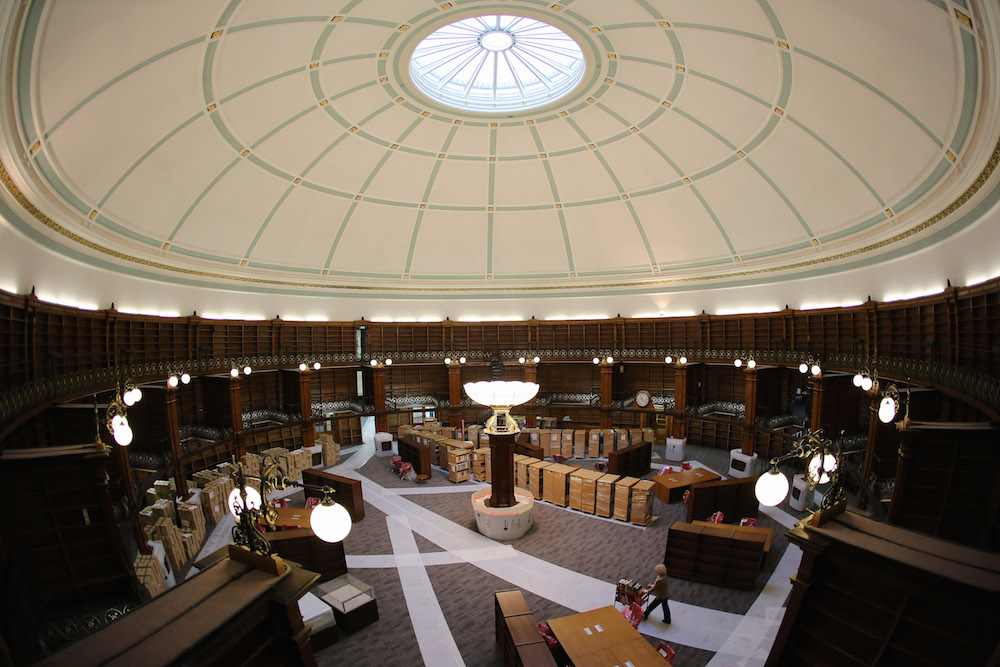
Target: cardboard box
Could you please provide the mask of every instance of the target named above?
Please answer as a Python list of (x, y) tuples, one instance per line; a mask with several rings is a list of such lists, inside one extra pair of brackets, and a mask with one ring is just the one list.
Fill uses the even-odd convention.
[(480, 448), (472, 451), (472, 476), (474, 480), (482, 482), (487, 480), (487, 476), (490, 460), (489, 456), (490, 452), (489, 448)]
[(631, 444), (629, 440), (629, 433), (628, 429), (615, 429), (616, 437), (615, 450), (626, 448)]
[(542, 499), (543, 495), (544, 469), (554, 464), (553, 462), (542, 460), (538, 460), (528, 466), (528, 483), (527, 490), (532, 494), (535, 499)]
[(576, 458), (587, 458), (587, 430), (573, 430), (573, 456)]
[(642, 428), (643, 442), (647, 442), (655, 444), (655, 428)]
[(621, 521), (629, 521), (631, 497), (631, 487), (638, 483), (639, 479), (632, 477), (625, 477), (620, 479), (615, 483), (614, 498), (614, 518)]
[(595, 485), (595, 515), (605, 517), (611, 517), (613, 513), (614, 488), (616, 483), (621, 477), (618, 475), (608, 473), (597, 479)]
[(616, 434), (615, 429), (602, 429), (602, 457), (608, 457), (610, 453), (616, 449)]
[(540, 429), (536, 428), (523, 429), (528, 433), (530, 445), (531, 444), (536, 447), (540, 447)]
[(570, 474), (569, 503), (569, 508), (594, 513), (595, 497), (595, 482), (603, 474), (593, 470), (580, 469)]
[(539, 459), (523, 455), (515, 455), (514, 460), (515, 484), (515, 488), (527, 489), (528, 477), (527, 466), (531, 464), (539, 461)]
[(643, 437), (643, 429), (639, 428), (633, 428), (629, 430), (629, 439), (630, 445), (638, 444), (644, 442)]

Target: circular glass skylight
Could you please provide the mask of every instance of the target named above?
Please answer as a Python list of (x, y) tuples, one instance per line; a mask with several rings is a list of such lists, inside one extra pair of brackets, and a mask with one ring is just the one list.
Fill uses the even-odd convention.
[(451, 107), (484, 112), (522, 110), (543, 106), (567, 94), (581, 81), (585, 69), (584, 58), (579, 45), (564, 32), (548, 24), (529, 18), (510, 15), (488, 15), (466, 18), (438, 29), (420, 42), (411, 56), (410, 71), (412, 79), (423, 93)]

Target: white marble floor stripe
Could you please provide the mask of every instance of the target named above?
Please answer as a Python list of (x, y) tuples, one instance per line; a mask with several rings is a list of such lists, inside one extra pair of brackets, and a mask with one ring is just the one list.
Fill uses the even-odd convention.
[[(571, 609), (582, 611), (612, 604), (614, 597), (614, 584), (595, 579), (518, 551), (513, 547), (509, 557), (484, 560), (476, 558), (467, 561), (515, 586), (532, 592)], [(396, 494), (383, 494), (381, 486), (356, 473), (348, 473), (361, 479), (366, 500), (380, 510), (390, 515), (407, 514), (412, 530), (449, 551), (463, 554), (490, 546), (505, 546), (450, 521)], [(650, 629), (649, 634), (687, 645), (717, 652), (735, 629), (743, 616), (676, 602), (671, 607), (675, 620), (673, 625)]]
[(383, 492), (387, 495), (429, 495), (449, 493), (466, 493), (471, 494), (477, 490), (491, 486), (484, 483), (473, 483), (467, 484), (463, 483), (459, 485), (439, 486), (426, 487), (428, 486), (421, 486), (394, 488), (385, 487)]
[(709, 663), (712, 667), (730, 666), (749, 667), (759, 667), (765, 664), (785, 612), (783, 605), (791, 589), (791, 579), (797, 572), (802, 555), (801, 548), (790, 543), (761, 593), (727, 640)]
[(759, 511), (783, 526), (790, 529), (801, 520), (777, 507), (759, 505)]
[(398, 515), (389, 515), (386, 519), (393, 550), (398, 564), (398, 573), (410, 619), (421, 655), (425, 665), (456, 666), (464, 667), (464, 662), (452, 635), (424, 566), (407, 517)]

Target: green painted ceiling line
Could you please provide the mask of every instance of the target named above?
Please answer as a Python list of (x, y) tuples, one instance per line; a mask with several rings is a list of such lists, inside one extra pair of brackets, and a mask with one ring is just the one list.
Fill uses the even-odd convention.
[(869, 191), (882, 207), (886, 206), (885, 200), (881, 197), (875, 189), (853, 165), (831, 145), (824, 139), (792, 115), (786, 114), (784, 117), (814, 138), (819, 143), (840, 160), (858, 179)]
[(702, 195), (696, 186), (690, 184), (689, 188), (699, 200), (712, 219), (727, 245), (730, 251), (733, 255), (737, 254), (728, 234), (721, 222), (708, 203)]
[(770, 178), (768, 174), (755, 163), (749, 156), (745, 161), (765, 180), (784, 202), (789, 209), (795, 216), (806, 233), (810, 238), (814, 236), (813, 232), (801, 214), (779, 186)]
[(437, 13), (438, 9), (437, 7), (433, 7), (413, 17), (406, 22), (409, 24), (414, 24), (427, 17), (436, 13)]
[(625, 61), (631, 61), (665, 67), (669, 69), (674, 69), (674, 64), (669, 62), (643, 57), (631, 55), (619, 54), (618, 59)]
[(394, 101), (389, 101), (383, 106), (377, 109), (361, 120), (356, 124), (360, 126), (365, 124), (371, 120), (395, 105)]
[(619, 81), (620, 82), (615, 82), (617, 86), (626, 90), (633, 92), (653, 101), (659, 102), (661, 98), (646, 91)]
[(294, 180), (294, 176), (290, 173), (280, 169), (272, 164), (263, 160), (256, 153), (251, 153), (245, 157), (251, 163), (271, 174), (286, 182)]
[(403, 273), (409, 274), (411, 269), (412, 259), (420, 228), (423, 216), (425, 212), (424, 210), (418, 210), (413, 227), (405, 265)]
[(83, 216), (89, 216), (92, 210), (91, 206), (82, 200), (59, 179), (48, 157), (43, 151), (39, 151), (35, 157), (35, 162), (36, 166), (43, 176), (65, 200)]
[(149, 157), (154, 152), (170, 139), (189, 125), (196, 120), (203, 117), (203, 112), (199, 111), (176, 127), (154, 144), (133, 163), (112, 186), (101, 199), (98, 204), (98, 208), (102, 207), (117, 189), (139, 165)]
[(394, 150), (386, 150), (383, 155), (373, 168), (372, 170), (362, 185), (359, 190), (360, 195), (364, 193), (379, 171), (393, 154)]
[(491, 156), (495, 156), (497, 151), (497, 128), (491, 128), (490, 130), (489, 149), (489, 153)]
[(637, 4), (641, 6), (655, 19), (662, 19), (664, 18), (661, 13), (646, 0), (636, 0)]
[(679, 114), (686, 118), (711, 134), (733, 151), (737, 150), (736, 146), (717, 131), (696, 117), (688, 113), (678, 106), (674, 105), (672, 108)]
[(701, 30), (725, 33), (748, 38), (769, 43), (774, 43), (771, 37), (750, 32), (716, 25), (681, 22), (671, 24), (676, 28)]
[(436, 178), (443, 163), (443, 160), (436, 160), (429, 176), (428, 181), (422, 196), (422, 201), (426, 202), (429, 198)]
[(70, 117), (100, 94), (121, 80), (152, 63), (176, 52), (205, 41), (205, 36), (202, 35), (167, 49), (144, 60), (112, 78), (100, 86), (79, 102), (44, 132), (43, 138), (47, 139)]
[(657, 261), (654, 253), (652, 249), (643, 225), (631, 201), (626, 200), (625, 203), (628, 210), (640, 235), (648, 255), (651, 266), (657, 266)]
[(493, 206), (495, 203), (495, 175), (496, 163), (488, 163), (488, 206)]
[(220, 115), (217, 111), (209, 113), (209, 117), (219, 133), (225, 140), (237, 153), (241, 153), (246, 148), (231, 132), (221, 119)]
[(273, 128), (262, 136), (249, 147), (255, 149), (270, 138), (275, 134), (296, 121), (319, 108), (314, 104), (310, 104), (309, 106), (293, 115), (289, 118)]
[(377, 85), (377, 81), (372, 80), (357, 85), (353, 87), (327, 97), (331, 102), (369, 87)]
[(614, 24), (608, 24), (601, 26), (603, 31), (611, 31), (620, 29), (639, 28), (651, 28), (661, 29), (656, 22), (644, 20), (642, 21), (629, 22)]
[(398, 24), (394, 22), (386, 20), (363, 17), (346, 17), (344, 21), (347, 23), (355, 23), (372, 25), (381, 27), (396, 28)]
[(224, 264), (237, 265), (240, 260), (217, 256), (219, 255), (199, 251), (179, 246), (172, 245), (168, 252), (181, 254), (202, 259), (210, 260)]
[(172, 241), (183, 225), (194, 210), (211, 189), (239, 162), (240, 158), (236, 156), (227, 166), (222, 169), (195, 199), (188, 208), (173, 229), (167, 239), (168, 241)]
[(323, 31), (319, 35), (311, 53), (310, 60), (312, 62), (318, 61), (322, 54), (323, 46), (328, 39), (335, 27), (335, 24), (327, 24)]
[(417, 116), (415, 120), (397, 137), (396, 143), (402, 143), (410, 133), (416, 129), (416, 127), (425, 119), (421, 116)]
[(677, 72), (675, 75), (674, 81), (670, 91), (665, 99), (673, 104), (679, 95), (685, 79), (685, 74)]
[(702, 170), (688, 177), (693, 181), (698, 181), (719, 171), (738, 161), (738, 157), (735, 155), (729, 155), (717, 163)]
[(563, 209), (558, 209), (556, 212), (558, 217), (563, 237), (568, 269), (569, 272), (575, 272), (575, 267), (572, 250)]
[(487, 274), (492, 275), (493, 273), (493, 256), (494, 234), (494, 219), (495, 213), (491, 211), (487, 213), (487, 238), (486, 257), (487, 263), (486, 270)]
[(269, 19), (231, 27), (226, 31), (231, 33), (284, 24), (301, 23), (325, 23), (329, 21), (329, 15), (322, 16), (309, 16), (287, 17)]
[(31, 108), (31, 101), (32, 97), (30, 88), (32, 56), (34, 51), (35, 40), (40, 20), (45, 4), (45, 0), (38, 0), (29, 4), (22, 30), (17, 59), (17, 72), (18, 110), (23, 131), (25, 146), (32, 146), (37, 138), (37, 133)]
[(553, 197), (553, 202), (559, 202), (560, 200), (558, 190), (551, 167), (548, 160), (542, 160), (542, 164), (547, 177)]
[(545, 150), (539, 134), (537, 129), (534, 125), (530, 125), (528, 128), (531, 135), (537, 148), (539, 153), (545, 152)]
[(337, 13), (341, 14), (345, 14), (349, 12), (363, 0), (351, 0)]
[(210, 104), (214, 99), (214, 93), (212, 85), (212, 78), (214, 54), (217, 49), (218, 42), (214, 41), (210, 41), (207, 45), (203, 62), (202, 73), (202, 88), (204, 101), (206, 105)]
[(963, 149), (969, 133), (976, 107), (975, 103), (978, 92), (978, 82), (979, 66), (976, 41), (976, 37), (965, 30), (960, 30), (965, 63), (964, 74), (964, 92), (962, 106), (958, 123), (951, 147), (958, 153)]
[(567, 116), (565, 119), (568, 124), (573, 128), (586, 143), (593, 143), (589, 137), (579, 125), (572, 117)]
[(224, 26), (230, 19), (236, 8), (240, 4), (241, 0), (231, 0), (222, 13), (215, 27), (220, 28)]
[(942, 157), (935, 168), (920, 185), (905, 197), (897, 202), (891, 209), (897, 213), (903, 211), (927, 193), (934, 185), (940, 181), (952, 166), (952, 164), (947, 158)]
[(824, 65), (853, 80), (877, 95), (904, 115), (916, 125), (939, 147), (943, 147), (943, 142), (921, 121), (911, 112), (886, 94), (882, 90), (855, 74), (837, 64), (807, 50), (797, 47), (793, 47), (796, 53), (806, 56)]
[(267, 227), (269, 223), (280, 207), (295, 188), (295, 185), (289, 185), (284, 192), (278, 199), (263, 221), (252, 240), (247, 249), (243, 255), (246, 259), (250, 257), (261, 236)]
[(625, 190), (617, 176), (599, 149), (592, 151), (605, 170), (608, 174), (619, 193), (625, 193)]
[(343, 234), (358, 205), (358, 201), (353, 201), (342, 221), (338, 229), (336, 236), (331, 245), (328, 255), (324, 264), (324, 269), (330, 269), (332, 259), (341, 240)]
[(441, 150), (440, 153), (447, 153), (447, 150), (454, 138), (459, 126), (454, 124), (446, 138)]
[(784, 40), (786, 39), (783, 28), (775, 12), (768, 1), (769, 0), (757, 0), (757, 2), (765, 16), (769, 22), (774, 33), (777, 38)]
[(688, 69), (686, 74), (698, 77), (724, 87), (742, 95), (770, 109), (771, 105), (768, 101), (742, 88), (724, 80), (702, 72), (692, 69)]
[(674, 30), (666, 30), (667, 37), (671, 44), (674, 54), (674, 61), (679, 65), (686, 65), (683, 49), (679, 39)]
[(377, 57), (377, 53), (372, 53), (358, 54), (338, 57), (325, 60), (320, 63), (323, 66), (345, 62), (348, 62), (356, 60), (375, 59)]
[(305, 176), (334, 148), (351, 135), (346, 131), (338, 137), (332, 142), (315, 157), (302, 172), (301, 176)]
[(630, 127), (632, 124), (626, 119), (619, 114), (602, 103), (602, 102), (595, 102), (595, 106), (614, 118), (620, 122), (624, 125)]
[(647, 137), (643, 132), (638, 135), (641, 140), (642, 140), (671, 166), (677, 174), (679, 176), (683, 177), (684, 173), (673, 159), (670, 158), (660, 146)]
[(219, 102), (220, 106), (245, 93), (258, 87), (296, 73), (307, 71), (307, 66), (303, 65), (288, 70), (284, 72), (278, 73), (248, 85), (222, 98)]
[(793, 79), (793, 72), (791, 55), (788, 51), (782, 50), (780, 51), (782, 71), (782, 86), (778, 101), (777, 106), (783, 109), (786, 107), (790, 98)]

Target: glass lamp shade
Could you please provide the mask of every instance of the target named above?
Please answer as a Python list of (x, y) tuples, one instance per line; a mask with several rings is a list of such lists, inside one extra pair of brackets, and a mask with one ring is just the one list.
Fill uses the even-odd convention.
[(892, 396), (886, 396), (881, 400), (878, 412), (878, 416), (880, 421), (887, 424), (893, 421), (897, 413), (897, 402)]
[(532, 361), (537, 364), (538, 363), (540, 362), (540, 358), (539, 356), (535, 356)]
[(686, 365), (687, 364), (687, 360), (686, 356), (683, 356), (679, 358), (678, 362), (682, 365)]
[(751, 359), (747, 362), (747, 368), (750, 369), (755, 369), (757, 364), (755, 360)]
[(176, 376), (170, 376), (167, 381), (168, 386), (172, 388), (176, 388), (179, 383), (179, 378)]
[(243, 369), (244, 374), (246, 375), (250, 375), (253, 369), (249, 366), (245, 366)]
[(863, 375), (862, 377), (861, 373), (858, 373), (854, 376), (853, 381), (853, 385), (860, 388), (862, 385), (863, 379)]
[(452, 360), (450, 357), (446, 357), (444, 360), (444, 362), (446, 365), (450, 365)]
[(463, 356), (459, 358), (459, 363), (461, 364), (465, 364), (466, 362), (466, 357)]
[(135, 395), (132, 390), (124, 392), (122, 396), (122, 400), (125, 405), (130, 407), (134, 405), (136, 401)]
[[(243, 499), (241, 496), (239, 487), (235, 489), (230, 493), (227, 504), (232, 515), (238, 517), (239, 513), (243, 508)], [(262, 499), (259, 492), (251, 486), (244, 487), (246, 494), (246, 504), (249, 509), (259, 509), (262, 505)]]
[(332, 543), (341, 541), (350, 533), (352, 522), (350, 514), (341, 504), (333, 503), (328, 505), (322, 503), (313, 509), (310, 519), (310, 526), (317, 537), (326, 542)]
[(510, 407), (522, 404), (532, 399), (537, 393), (540, 386), (536, 383), (513, 381), (481, 381), (473, 383), (465, 383), (464, 388), (468, 396), (475, 402), (492, 407)]
[[(831, 454), (817, 454), (808, 462), (808, 470), (809, 476), (819, 484), (825, 484), (830, 481), (830, 477), (828, 473), (834, 472), (837, 468), (837, 460), (835, 456)], [(822, 470), (820, 470), (821, 461), (822, 459)]]
[(609, 364), (613, 363), (614, 361), (614, 360), (612, 356), (608, 356), (605, 361)]
[(592, 361), (596, 365), (600, 363), (600, 359), (598, 357), (594, 357)]
[(373, 367), (377, 366), (378, 363), (376, 359), (371, 359), (370, 361), (370, 365)]
[(123, 446), (127, 446), (132, 442), (134, 434), (127, 421), (123, 419), (123, 421), (112, 429), (112, 434), (117, 444)]
[(317, 361), (318, 362), (314, 362), (313, 367), (313, 369), (317, 371), (321, 369), (321, 363)]
[(671, 356), (667, 356), (666, 358), (665, 356), (665, 363), (670, 364), (673, 362), (673, 358)]
[(303, 372), (307, 370), (307, 365), (303, 362), (301, 363), (300, 363), (298, 367), (301, 372)]
[(811, 366), (811, 371), (812, 375), (816, 376), (820, 375), (821, 371), (821, 367), (817, 364), (815, 364)]
[(524, 364), (526, 362), (526, 358), (522, 356), (518, 360), (520, 364)]
[(120, 414), (116, 414), (111, 418), (111, 423), (112, 429), (116, 428), (125, 422), (125, 417)]
[(391, 358), (386, 358), (384, 364), (387, 366), (392, 365), (393, 362)]
[(874, 382), (872, 378), (868, 377), (864, 377), (861, 381), (860, 388), (867, 392), (871, 390), (874, 386)]
[(184, 385), (189, 384), (191, 380), (191, 376), (187, 373), (183, 373), (180, 377), (181, 383), (186, 384)]
[(767, 506), (777, 506), (786, 496), (789, 489), (789, 483), (787, 478), (784, 474), (777, 470), (772, 470), (760, 476), (755, 485), (755, 494), (760, 504)]
[(230, 373), (231, 377), (235, 378), (239, 376), (239, 370), (236, 368), (231, 368)]
[(739, 369), (742, 365), (742, 363), (743, 363), (741, 359), (738, 358), (734, 360), (734, 366)]
[(808, 372), (809, 368), (807, 364), (802, 362), (799, 366), (799, 371), (804, 374)]

